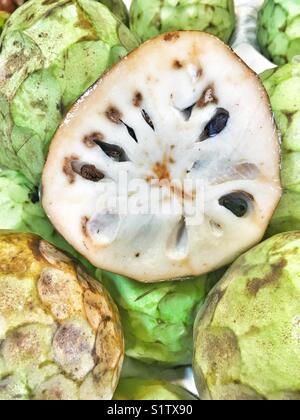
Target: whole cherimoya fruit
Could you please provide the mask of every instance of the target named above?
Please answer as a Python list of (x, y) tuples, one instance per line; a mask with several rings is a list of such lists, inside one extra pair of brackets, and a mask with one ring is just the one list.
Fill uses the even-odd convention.
[(107, 289), (118, 306), (120, 312), (126, 345), (126, 355), (130, 357), (151, 365), (160, 364), (172, 367), (191, 365), (193, 349), (193, 327), (196, 316), (207, 295), (210, 279), (206, 275), (181, 281), (164, 282), (154, 285), (137, 282), (122, 276), (99, 270), (96, 274)]
[(163, 33), (179, 30), (196, 30), (211, 33), (227, 43), (230, 39), (235, 27), (236, 20), (234, 4), (234, 0), (133, 0), (131, 4), (130, 13), (130, 28), (144, 41)]
[(299, 173), (300, 151), (300, 63), (290, 63), (273, 70), (269, 70), (262, 74), (261, 77), (269, 95), (273, 112), (282, 136), (282, 145), (281, 143), (282, 157), (281, 175), (283, 190), (283, 195), (269, 226), (266, 236), (271, 236), (277, 233), (296, 230), (300, 230), (300, 180)]
[(111, 399), (117, 385), (122, 364), (124, 351), (123, 338), (117, 309), (102, 285), (84, 273), (76, 263), (48, 243), (34, 235), (26, 234), (7, 233), (1, 232), (0, 241), (0, 400), (28, 399), (71, 400), (94, 400)]
[(277, 400), (289, 400), (299, 399), (300, 391), (300, 378), (298, 374), (300, 367), (300, 351), (299, 347), (300, 333), (300, 231), (277, 235), (256, 247), (238, 259), (208, 297), (206, 304), (200, 312), (195, 328), (194, 372), (201, 399), (228, 400), (260, 399)]
[(21, 172), (36, 186), (39, 182), (49, 144), (56, 130), (70, 106), (112, 65), (139, 44), (129, 30), (106, 6), (94, 0), (31, 0), (15, 11), (6, 24), (0, 39), (0, 165)]
[(281, 195), (279, 172), (280, 154), (279, 141), (267, 95), (258, 77), (227, 46), (214, 36), (196, 31), (183, 31), (162, 35), (145, 43), (107, 72), (81, 99), (69, 113), (53, 139), (43, 174), (43, 205), (54, 226), (69, 243), (97, 267), (143, 282), (153, 282), (201, 275), (217, 269), (229, 263), (261, 240)]
[(299, 0), (265, 0), (265, 1), (258, 15), (257, 32), (257, 39), (260, 47), (265, 56), (276, 64), (281, 65), (291, 61), (296, 56), (300, 56), (300, 4)]

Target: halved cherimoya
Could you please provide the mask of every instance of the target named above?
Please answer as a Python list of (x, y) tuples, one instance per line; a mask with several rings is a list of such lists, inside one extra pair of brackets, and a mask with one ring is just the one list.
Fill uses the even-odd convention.
[(281, 195), (279, 139), (270, 108), (268, 97), (257, 76), (222, 42), (208, 34), (186, 31), (165, 34), (142, 45), (102, 77), (78, 102), (68, 115), (53, 140), (43, 175), (43, 205), (55, 227), (77, 250), (98, 267), (131, 277), (142, 282), (153, 282), (202, 274), (216, 269), (232, 261), (239, 255), (260, 241)]

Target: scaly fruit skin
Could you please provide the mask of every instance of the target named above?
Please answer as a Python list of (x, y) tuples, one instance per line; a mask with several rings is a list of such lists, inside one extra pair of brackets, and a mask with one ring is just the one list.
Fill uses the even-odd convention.
[(122, 333), (117, 309), (103, 286), (85, 273), (74, 261), (45, 241), (34, 235), (13, 233), (5, 233), (0, 233), (0, 338), (1, 342), (0, 355), (0, 400), (36, 399), (41, 400), (92, 400), (111, 399), (116, 388), (123, 360), (124, 346)]
[(137, 41), (126, 26), (121, 23), (105, 6), (93, 0), (61, 0), (55, 1), (31, 0), (15, 11), (5, 28), (0, 39), (1, 54), (0, 81), (0, 164), (14, 170), (20, 170), (31, 182), (38, 183), (50, 141), (67, 110), (86, 89), (93, 84), (104, 71), (128, 52), (137, 46)]
[(0, 10), (0, 36), (2, 32), (5, 24), (9, 17), (10, 16), (9, 13), (8, 13), (4, 11)]
[(125, 378), (120, 380), (118, 387), (114, 396), (113, 400), (125, 400), (129, 401), (138, 400), (150, 400), (154, 401), (173, 400), (197, 400), (191, 394), (182, 388), (178, 386), (174, 385), (170, 383), (158, 380), (153, 380), (137, 378)]
[(290, 63), (278, 69), (266, 71), (261, 77), (270, 97), (272, 107), (277, 124), (282, 134), (282, 169), (281, 174), (283, 189), (283, 195), (280, 203), (272, 219), (266, 235), (271, 236), (278, 233), (295, 230), (300, 230), (300, 180), (299, 175), (300, 153), (300, 63)]
[(124, 24), (128, 26), (129, 24), (129, 13), (127, 8), (123, 0), (100, 0), (100, 2), (109, 8)]
[(195, 317), (206, 296), (206, 276), (179, 282), (168, 282), (157, 284), (143, 284), (115, 274), (98, 271), (98, 276), (117, 303), (121, 314), (126, 344), (126, 354), (131, 357), (147, 363), (157, 363), (172, 366), (190, 365), (192, 358), (192, 330)]
[(210, 33), (218, 37), (227, 43), (229, 41), (235, 27), (236, 20), (233, 0), (137, 0), (133, 0), (131, 5), (130, 14), (131, 29), (144, 41), (166, 32), (181, 30), (197, 30)]
[(300, 4), (298, 0), (265, 0), (264, 4), (258, 15), (257, 37), (259, 45), (264, 55), (273, 62), (278, 65), (282, 65), (292, 60), (296, 56), (300, 56)]
[[(96, 0), (103, 4), (111, 10), (125, 25), (129, 25), (129, 14), (126, 6), (123, 1), (124, 0)], [(19, 7), (27, 1), (28, 0), (0, 0), (0, 11), (5, 11), (9, 13), (12, 13)]]
[(2, 170), (0, 173), (0, 230), (10, 230), (27, 233), (35, 233), (55, 246), (67, 252), (79, 260), (88, 270), (92, 274), (94, 274), (95, 269), (88, 261), (81, 256), (57, 233), (47, 217), (40, 203), (38, 191), (31, 182), (26, 179), (21, 173), (9, 170)]
[(194, 372), (201, 399), (227, 400), (262, 399), (299, 399), (300, 391), (300, 377), (296, 373), (300, 368), (300, 354), (299, 350), (300, 326), (300, 231), (277, 235), (257, 246), (236, 261), (223, 278), (210, 294), (200, 314), (195, 326)]

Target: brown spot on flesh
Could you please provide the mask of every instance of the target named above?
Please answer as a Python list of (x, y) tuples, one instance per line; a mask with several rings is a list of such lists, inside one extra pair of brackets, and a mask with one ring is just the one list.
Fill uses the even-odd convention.
[(134, 106), (136, 107), (140, 107), (143, 101), (143, 97), (141, 93), (140, 92), (136, 92), (133, 98), (133, 102), (132, 100)]
[(175, 41), (179, 39), (180, 37), (180, 36), (179, 32), (170, 32), (172, 33), (168, 33), (164, 35), (164, 39), (166, 42)]
[(287, 262), (284, 258), (277, 263), (271, 265), (271, 271), (262, 278), (255, 278), (249, 281), (248, 282), (246, 287), (249, 294), (255, 297), (256, 297), (260, 290), (267, 287), (276, 285), (277, 284), (279, 280), (283, 270), (286, 266)]
[(72, 166), (72, 162), (80, 160), (79, 159), (78, 157), (73, 155), (74, 156), (66, 157), (64, 158), (63, 169), (64, 174), (66, 175), (68, 179), (70, 184), (73, 184), (75, 181), (75, 174)]
[(201, 78), (203, 74), (203, 69), (199, 67), (197, 71), (197, 78)]
[(89, 218), (85, 216), (86, 217), (82, 217), (81, 222), (81, 228), (82, 232), (85, 237), (88, 237), (88, 234), (87, 225), (90, 219)]
[(102, 133), (98, 132), (95, 132), (91, 134), (84, 137), (83, 142), (88, 148), (92, 148), (96, 146), (96, 142), (101, 142), (104, 140), (104, 136)]
[(86, 164), (82, 166), (80, 170), (80, 175), (85, 179), (94, 182), (98, 182), (102, 180), (105, 176), (104, 174), (95, 167), (95, 165), (90, 165)]
[(116, 107), (112, 106), (108, 108), (105, 113), (107, 118), (112, 122), (116, 124), (122, 124), (122, 114)]
[(153, 168), (153, 172), (154, 172), (158, 180), (170, 180), (170, 174), (168, 169), (166, 163), (164, 163), (156, 162), (156, 163)]
[(183, 64), (178, 60), (175, 60), (173, 63), (173, 68), (178, 70), (182, 68), (183, 68)]
[(186, 191), (179, 186), (175, 184), (172, 184), (170, 188), (171, 192), (179, 197), (184, 201), (185, 200), (194, 200), (196, 196), (196, 192), (194, 191), (193, 190), (192, 194), (187, 193)]
[(205, 90), (203, 94), (199, 100), (196, 105), (198, 108), (202, 108), (208, 105), (209, 104), (217, 104), (218, 102), (218, 101), (215, 95), (214, 88), (211, 86)]

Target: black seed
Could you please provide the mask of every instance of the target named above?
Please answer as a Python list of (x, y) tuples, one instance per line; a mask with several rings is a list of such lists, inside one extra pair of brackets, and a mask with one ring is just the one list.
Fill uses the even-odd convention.
[(134, 140), (134, 141), (138, 143), (138, 140), (135, 133), (134, 129), (126, 124), (126, 123), (122, 121), (122, 122), (127, 129), (127, 130), (129, 134)]
[(29, 197), (30, 201), (34, 204), (38, 203), (40, 201), (39, 192), (38, 188), (36, 188), (33, 192), (29, 193)]
[(120, 147), (116, 145), (103, 142), (99, 141), (94, 142), (97, 144), (106, 155), (112, 159), (117, 162), (124, 162), (128, 161), (128, 159), (124, 150)]
[(200, 137), (200, 141), (203, 141), (209, 138), (215, 137), (223, 131), (227, 125), (230, 115), (228, 111), (222, 108), (218, 108), (215, 115), (214, 116), (211, 120), (206, 126), (203, 132)]
[(86, 164), (82, 166), (80, 170), (80, 175), (85, 179), (94, 182), (98, 182), (104, 178), (105, 176), (102, 172), (97, 169), (94, 165), (90, 165)]
[(142, 115), (146, 123), (151, 127), (154, 132), (155, 130), (155, 128), (153, 123), (148, 113), (143, 109), (142, 111)]
[(184, 120), (187, 121), (191, 118), (192, 113), (195, 106), (195, 104), (194, 104), (189, 107), (181, 111), (183, 116)]
[(219, 204), (224, 207), (230, 211), (236, 216), (240, 218), (246, 215), (248, 211), (249, 207), (249, 203), (250, 201), (254, 201), (254, 197), (250, 194), (243, 192), (234, 192), (232, 193), (227, 195), (220, 198), (219, 200)]

